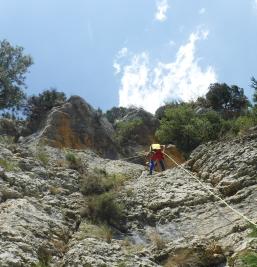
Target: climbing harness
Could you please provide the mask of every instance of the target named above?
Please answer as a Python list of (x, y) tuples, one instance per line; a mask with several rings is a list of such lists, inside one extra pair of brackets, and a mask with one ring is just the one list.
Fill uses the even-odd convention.
[(220, 197), (214, 193), (207, 187), (194, 175), (189, 171), (184, 168), (184, 167), (179, 164), (171, 157), (165, 153), (163, 154), (165, 155), (177, 166), (192, 177), (193, 178), (205, 189), (212, 195), (218, 199), (230, 209), (238, 215), (248, 222), (252, 225), (256, 227), (257, 227), (257, 224), (253, 222), (253, 221), (243, 214), (235, 209), (231, 206), (224, 200)]

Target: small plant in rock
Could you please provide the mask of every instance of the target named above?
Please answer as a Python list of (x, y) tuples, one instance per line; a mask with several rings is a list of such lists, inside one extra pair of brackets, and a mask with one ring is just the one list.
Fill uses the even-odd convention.
[(257, 227), (251, 224), (249, 226), (251, 230), (250, 234), (249, 232), (249, 237), (253, 237), (256, 238), (257, 236)]
[(166, 262), (164, 266), (167, 267), (176, 267), (193, 266), (205, 266), (201, 264), (201, 260), (199, 256), (191, 250), (187, 249), (181, 249), (174, 254), (176, 255), (171, 255)]
[(107, 243), (111, 243), (112, 237), (113, 237), (113, 233), (110, 227), (109, 226), (104, 224), (102, 227), (102, 233), (104, 238)]
[(166, 242), (160, 235), (157, 231), (153, 231), (155, 232), (152, 232), (148, 234), (151, 241), (157, 249), (157, 250), (161, 250), (165, 248), (166, 244)]
[(3, 169), (4, 167), (4, 170), (8, 172), (15, 171), (15, 170), (17, 166), (15, 163), (9, 160), (3, 159), (0, 158), (0, 165)]
[(83, 168), (82, 164), (81, 159), (76, 156), (73, 152), (69, 151), (67, 153), (66, 151), (65, 158), (69, 165), (69, 168), (76, 170), (80, 172), (83, 172)]
[(39, 161), (45, 166), (47, 166), (49, 162), (49, 156), (47, 152), (44, 148), (43, 146), (39, 146), (37, 149), (37, 151), (36, 156)]
[(257, 253), (253, 252), (246, 252), (245, 254), (240, 257), (242, 261), (242, 263), (245, 264), (241, 267), (256, 267), (257, 265)]
[(40, 248), (39, 246), (37, 253), (39, 261), (37, 264), (31, 265), (34, 267), (50, 267), (50, 262), (52, 258), (50, 251), (46, 248), (42, 246)]
[(50, 193), (53, 195), (55, 195), (59, 194), (63, 192), (63, 189), (60, 187), (53, 186), (49, 186), (49, 188), (48, 188)]
[(105, 223), (109, 225), (112, 225), (118, 228), (122, 226), (122, 222), (124, 222), (124, 209), (123, 205), (122, 205), (116, 201), (116, 196), (114, 193), (110, 192), (106, 192), (98, 196), (95, 196), (90, 199), (89, 198), (88, 207), (88, 217), (95, 222), (101, 223)]
[(96, 170), (94, 173), (88, 174), (83, 176), (81, 180), (81, 192), (85, 195), (99, 194), (110, 191), (111, 190), (117, 190), (124, 182), (127, 178), (125, 175), (119, 174), (113, 174), (109, 175), (104, 171), (100, 170)]
[(126, 267), (127, 266), (126, 262), (122, 261), (124, 262), (120, 262), (118, 265), (118, 267)]
[(15, 144), (15, 138), (11, 136), (5, 135), (0, 135), (0, 143), (4, 145), (11, 145)]

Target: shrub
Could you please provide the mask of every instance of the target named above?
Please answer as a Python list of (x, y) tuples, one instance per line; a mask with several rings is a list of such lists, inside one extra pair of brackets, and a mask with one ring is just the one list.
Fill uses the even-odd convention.
[(246, 252), (245, 254), (240, 257), (244, 265), (242, 266), (247, 267), (256, 267), (257, 265), (257, 253), (253, 252)]
[(148, 234), (148, 235), (152, 243), (157, 249), (157, 250), (161, 250), (165, 248), (166, 243), (165, 241), (160, 235), (157, 231), (155, 231)]
[(39, 161), (45, 166), (47, 166), (49, 162), (49, 156), (47, 152), (44, 148), (43, 146), (39, 146), (37, 149), (37, 151), (36, 156)]
[(112, 230), (108, 225), (104, 224), (99, 224), (97, 225), (86, 222), (84, 222), (84, 223), (80, 225), (80, 238), (83, 239), (90, 237), (103, 239), (107, 242), (110, 243), (112, 239), (113, 234)]
[(115, 174), (109, 175), (101, 170), (95, 170), (95, 172), (91, 174), (84, 175), (82, 178), (81, 185), (81, 192), (85, 195), (100, 194), (108, 191), (113, 189), (117, 189), (118, 187), (122, 185), (127, 178), (125, 175), (119, 174)]
[(0, 135), (0, 143), (6, 145), (13, 145), (15, 142), (15, 137), (11, 136), (4, 135)]
[(4, 171), (12, 172), (10, 171), (15, 171), (15, 170), (17, 166), (17, 165), (9, 160), (3, 159), (0, 158), (0, 166), (4, 168), (6, 170)]
[(181, 150), (186, 153), (190, 152), (199, 145), (204, 142), (217, 139), (230, 129), (231, 125), (226, 123), (217, 112), (213, 111), (209, 111), (203, 114), (197, 114), (194, 110), (190, 104), (181, 104), (181, 105), (166, 109), (165, 114), (161, 121), (160, 127), (155, 134), (161, 143), (173, 143)]
[(121, 224), (124, 220), (124, 207), (115, 200), (116, 197), (114, 193), (110, 192), (106, 192), (98, 196), (95, 196), (89, 199), (88, 204), (88, 214), (89, 218), (95, 222), (101, 223), (105, 223), (109, 225), (112, 225), (117, 227), (121, 226)]
[(117, 141), (121, 144), (126, 144), (131, 138), (135, 138), (136, 137), (132, 135), (136, 135), (137, 131), (140, 130), (140, 129), (143, 124), (143, 120), (141, 119), (134, 119), (134, 120), (118, 122), (116, 126), (116, 137)]
[(48, 112), (54, 107), (60, 106), (61, 105), (66, 101), (66, 97), (64, 93), (63, 92), (59, 92), (55, 89), (51, 89), (49, 90), (45, 90), (40, 94), (37, 96), (33, 96), (29, 97), (25, 106), (24, 113), (28, 118), (28, 127), (31, 132), (34, 132), (39, 129), (43, 120), (46, 118)]
[(249, 237), (255, 237), (256, 239), (257, 235), (257, 227), (251, 224), (251, 225), (249, 226), (251, 230), (251, 234), (250, 232)]
[(255, 125), (255, 121), (253, 117), (254, 116), (249, 115), (247, 116), (241, 116), (236, 119), (234, 123), (234, 132), (245, 133), (247, 130)]
[(66, 152), (65, 157), (66, 161), (69, 163), (69, 167), (72, 169), (74, 169), (82, 172), (83, 171), (83, 167), (82, 164), (81, 159), (76, 156), (73, 152), (69, 151), (70, 152)]

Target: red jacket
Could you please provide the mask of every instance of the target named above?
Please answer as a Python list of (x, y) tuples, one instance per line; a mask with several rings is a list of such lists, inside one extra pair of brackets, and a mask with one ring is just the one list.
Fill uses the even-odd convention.
[(154, 152), (150, 159), (155, 161), (156, 160), (164, 160), (164, 155), (161, 150), (156, 150), (158, 151)]

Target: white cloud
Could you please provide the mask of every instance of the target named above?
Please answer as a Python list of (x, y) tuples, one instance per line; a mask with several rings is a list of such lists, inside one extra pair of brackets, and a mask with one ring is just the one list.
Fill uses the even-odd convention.
[[(198, 12), (201, 16), (202, 15), (206, 13), (206, 9), (205, 8), (201, 8)], [(257, 0), (256, 0), (256, 1), (257, 1)]]
[(167, 19), (167, 15), (166, 14), (169, 7), (168, 2), (168, 0), (157, 0), (156, 5), (157, 6), (157, 10), (155, 14), (155, 19), (161, 22), (165, 21)]
[(120, 58), (125, 57), (126, 56), (128, 52), (128, 48), (126, 47), (124, 47), (118, 51), (117, 57)]
[(116, 75), (120, 73), (121, 69), (120, 63), (119, 65), (117, 62), (114, 62), (113, 65), (113, 69), (114, 67), (115, 73)]
[(121, 83), (119, 91), (119, 105), (127, 107), (133, 105), (143, 108), (153, 113), (160, 106), (171, 100), (176, 100), (188, 101), (197, 99), (197, 97), (205, 95), (207, 92), (209, 84), (217, 81), (216, 73), (211, 65), (204, 69), (199, 65), (199, 58), (196, 58), (196, 45), (197, 41), (206, 39), (208, 36), (208, 31), (200, 30), (191, 33), (188, 42), (180, 47), (177, 52), (175, 61), (168, 63), (158, 62), (153, 67), (150, 62), (150, 58), (148, 52), (143, 52), (139, 54), (135, 54), (127, 53), (130, 60), (127, 64), (120, 64)]
[(128, 48), (124, 47), (121, 49), (120, 49), (115, 57), (113, 64), (114, 71), (115, 75), (119, 74), (121, 71), (121, 65), (117, 62), (121, 59), (127, 56), (128, 54)]

